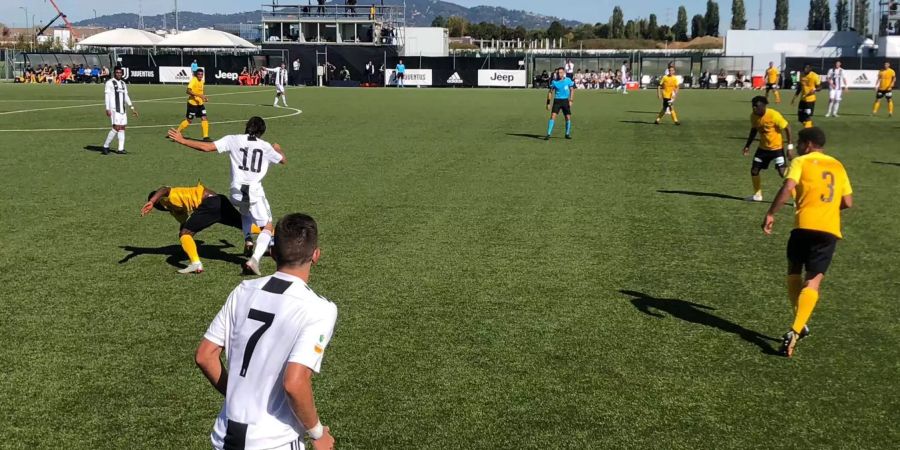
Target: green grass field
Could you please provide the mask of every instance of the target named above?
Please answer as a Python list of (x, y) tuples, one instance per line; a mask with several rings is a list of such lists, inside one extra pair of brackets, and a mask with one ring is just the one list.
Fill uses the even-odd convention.
[[(284, 145), (290, 164), (272, 168), (264, 184), (276, 216), (302, 210), (319, 220), (323, 257), (310, 284), (339, 306), (338, 326), (315, 387), (319, 412), (342, 448), (888, 448), (900, 441), (900, 307), (898, 119), (870, 118), (871, 92), (850, 92), (839, 119), (822, 119), (827, 102), (820, 102), (817, 122), (830, 134), (829, 150), (845, 163), (855, 188), (856, 207), (844, 214), (845, 241), (840, 244), (811, 325), (813, 334), (790, 360), (769, 354), (792, 321), (784, 287), (784, 249), (792, 224), (790, 207), (779, 214), (775, 236), (766, 238), (759, 228), (767, 205), (739, 201), (750, 193), (749, 159), (739, 155), (748, 131), (751, 92), (684, 91), (678, 100), (683, 127), (650, 125), (659, 106), (654, 94), (577, 93), (573, 141), (539, 141), (546, 128), (545, 90), (289, 90), (289, 102), (304, 114), (269, 120), (268, 140)], [(2, 314), (0, 328), (0, 448), (208, 448), (208, 434), (222, 401), (194, 366), (193, 351), (230, 290), (240, 281), (241, 233), (218, 225), (198, 235), (207, 273), (182, 277), (173, 272), (184, 259), (177, 241), (177, 223), (166, 214), (138, 217), (148, 192), (161, 185), (191, 185), (199, 180), (222, 193), (228, 189), (228, 158), (191, 151), (163, 139), (166, 126), (184, 117), (183, 87), (131, 86), (141, 117), (131, 121), (126, 156), (103, 156), (84, 147), (103, 143), (107, 127), (101, 86), (0, 86), (0, 188)], [(249, 115), (276, 116), (294, 112), (271, 107), (271, 91), (210, 86), (213, 136), (241, 132)], [(780, 184), (772, 169), (763, 175), (767, 201)], [(779, 105), (797, 130), (793, 108)], [(199, 124), (185, 134), (199, 137)]]

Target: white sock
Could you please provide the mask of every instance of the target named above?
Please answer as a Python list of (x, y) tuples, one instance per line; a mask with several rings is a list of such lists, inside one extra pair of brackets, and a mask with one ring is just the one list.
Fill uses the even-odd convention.
[(277, 106), (278, 102), (278, 97), (276, 94), (273, 104), (273, 106)]
[(268, 250), (269, 244), (271, 242), (272, 236), (269, 231), (263, 229), (257, 238), (256, 243), (252, 257), (253, 260), (259, 262), (266, 251)]
[(105, 148), (109, 148), (110, 145), (113, 139), (116, 137), (117, 131), (113, 129), (109, 131), (107, 138), (103, 146)]
[(125, 140), (125, 133), (123, 129), (122, 131), (118, 131), (117, 135), (118, 139), (118, 150), (120, 151), (124, 150)]
[(836, 101), (834, 105), (834, 110), (833, 115), (838, 115), (838, 113), (840, 105), (840, 101)]
[(282, 102), (285, 107), (289, 107), (288, 106), (286, 99), (286, 95), (284, 94), (281, 95)]

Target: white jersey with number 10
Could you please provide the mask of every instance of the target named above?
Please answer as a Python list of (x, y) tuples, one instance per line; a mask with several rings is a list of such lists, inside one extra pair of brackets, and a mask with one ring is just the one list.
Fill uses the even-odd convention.
[(248, 186), (250, 196), (262, 192), (262, 181), (266, 175), (270, 164), (279, 164), (283, 157), (266, 141), (246, 135), (228, 135), (215, 142), (216, 149), (220, 153), (229, 153), (231, 164), (231, 190), (241, 191), (243, 186)]

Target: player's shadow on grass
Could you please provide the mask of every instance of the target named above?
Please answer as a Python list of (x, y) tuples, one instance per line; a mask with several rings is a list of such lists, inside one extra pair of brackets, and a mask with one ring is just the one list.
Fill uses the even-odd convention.
[(620, 290), (619, 292), (632, 298), (631, 303), (642, 313), (659, 318), (664, 318), (666, 313), (673, 317), (684, 321), (714, 328), (727, 333), (737, 335), (742, 339), (759, 347), (763, 353), (776, 356), (777, 352), (769, 342), (778, 342), (778, 340), (741, 326), (711, 313), (715, 308), (678, 299), (656, 298), (639, 292), (627, 290)]
[(626, 111), (627, 113), (636, 114), (651, 114), (656, 115), (660, 112), (658, 110), (656, 111)]
[(84, 150), (102, 153), (102, 152), (104, 148), (101, 146), (92, 145), (88, 145), (84, 147)]
[(652, 125), (657, 124), (653, 121), (630, 120), (622, 120), (618, 122), (620, 123), (629, 124)]
[[(181, 262), (187, 259), (180, 245), (172, 245), (161, 247), (138, 247), (125, 245), (119, 247), (129, 253), (117, 263), (123, 264), (139, 256), (146, 255), (160, 255), (167, 256), (166, 261), (169, 265), (178, 268), (183, 268), (186, 266)], [(225, 240), (220, 240), (220, 245), (204, 245), (204, 241), (196, 241), (199, 255), (202, 259), (215, 260), (237, 264), (242, 264), (245, 260), (240, 256), (224, 252), (225, 249), (235, 248), (234, 245)]]
[(872, 161), (873, 164), (886, 165), (900, 167), (900, 163), (892, 162), (876, 161)]
[(534, 139), (539, 140), (544, 140), (546, 136), (542, 135), (533, 134), (521, 133), (507, 133), (508, 136), (519, 137)]
[(657, 190), (658, 193), (671, 194), (683, 195), (700, 197), (704, 197), (717, 198), (731, 200), (746, 201), (745, 199), (740, 197), (724, 194), (704, 192), (689, 191), (675, 190)]

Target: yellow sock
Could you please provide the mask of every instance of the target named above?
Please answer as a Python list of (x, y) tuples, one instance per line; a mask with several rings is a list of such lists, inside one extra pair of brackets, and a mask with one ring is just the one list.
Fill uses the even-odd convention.
[(779, 91), (775, 90), (774, 92), (776, 103), (780, 103), (781, 101), (781, 99)]
[(793, 313), (796, 315), (798, 307), (799, 297), (802, 290), (802, 279), (801, 275), (797, 274), (798, 275), (787, 275), (787, 288), (789, 300), (791, 303)]
[(792, 328), (795, 333), (800, 333), (807, 324), (819, 298), (819, 292), (809, 288), (803, 288), (798, 298), (798, 304), (795, 319)]
[(675, 110), (673, 106), (670, 110), (671, 112), (672, 118), (675, 123), (677, 123), (679, 122), (676, 111)]
[(251, 227), (251, 233), (253, 234), (257, 234), (261, 233), (261, 229), (256, 224), (252, 224)]
[(880, 101), (876, 100), (873, 107), (873, 114), (877, 114), (880, 109)]
[(182, 235), (180, 238), (181, 245), (183, 249), (188, 256), (191, 263), (192, 264), (200, 262), (197, 246), (192, 236), (188, 235)]
[(189, 127), (190, 123), (189, 121), (185, 119), (180, 123), (178, 127), (178, 131), (180, 132), (184, 130)]
[(752, 176), (752, 181), (754, 190), (754, 194), (761, 194), (761, 176), (757, 175), (756, 176)]
[(203, 138), (208, 138), (209, 136), (209, 124), (207, 120), (202, 120), (201, 123)]
[(893, 100), (889, 100), (888, 103), (888, 113), (892, 115), (894, 111), (894, 105)]
[(666, 108), (662, 109), (658, 115), (657, 120), (658, 123), (665, 115), (665, 109)]
[(806, 128), (811, 128), (814, 126), (812, 120), (810, 120), (803, 123), (805, 129)]

